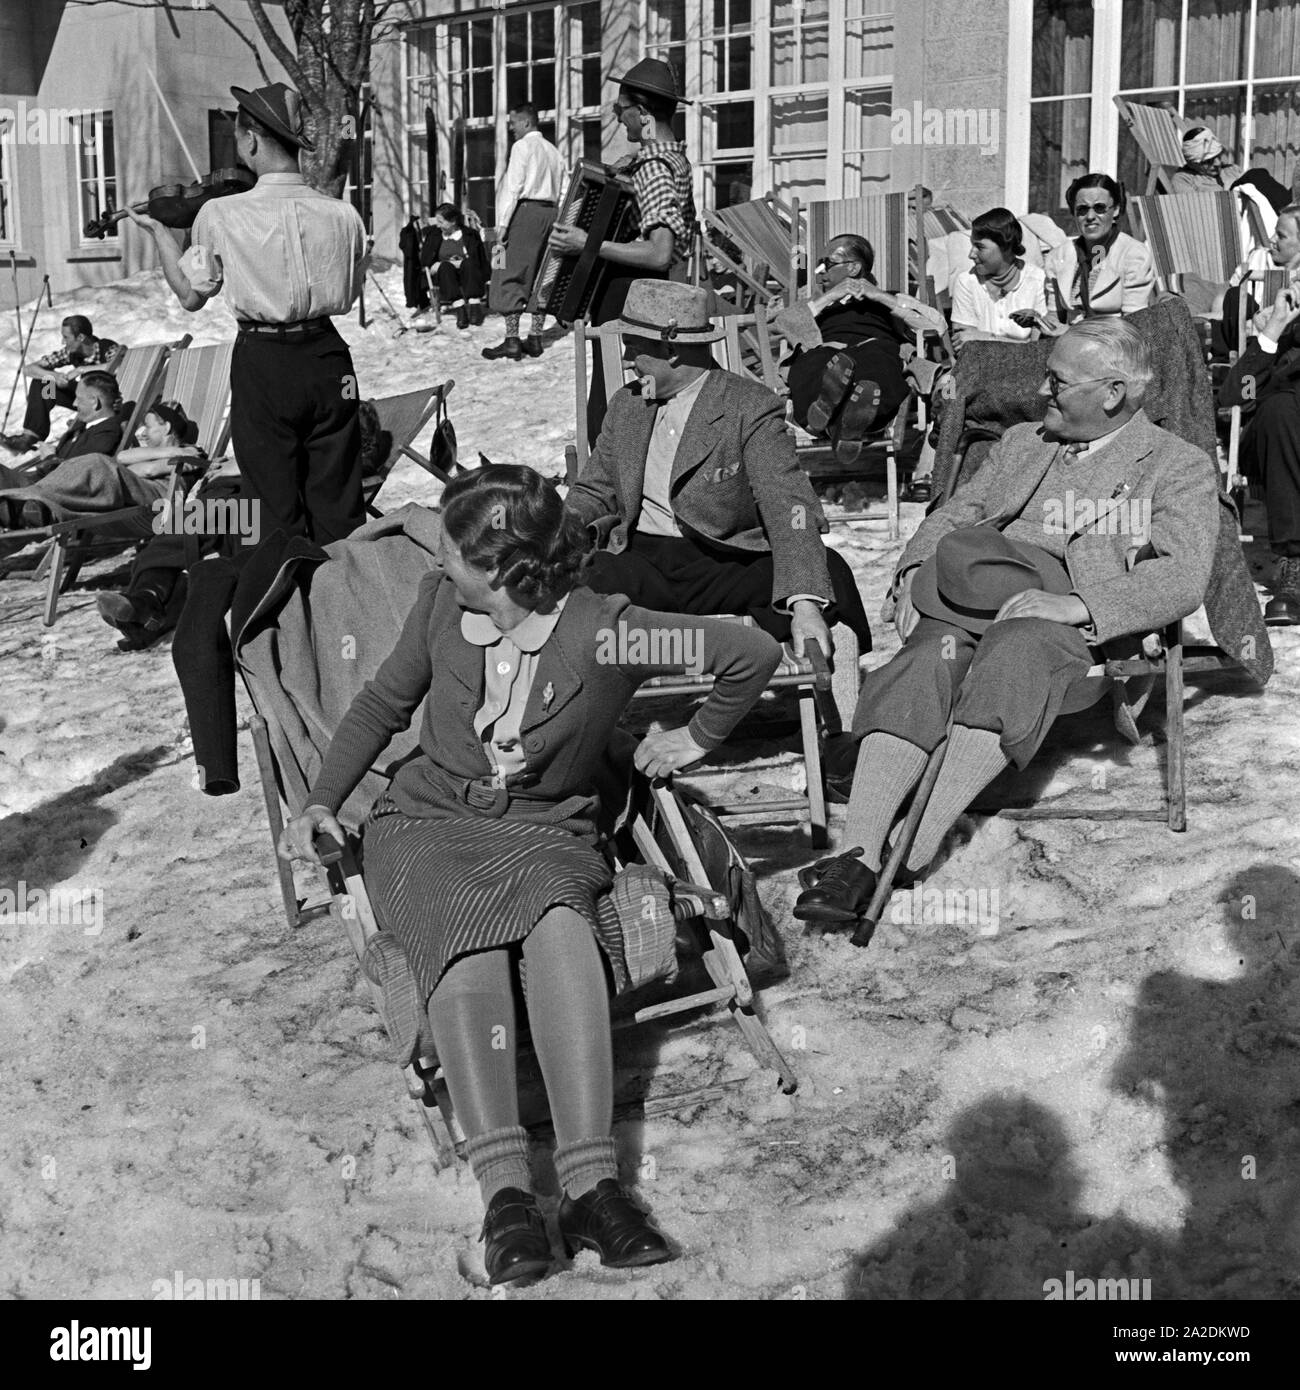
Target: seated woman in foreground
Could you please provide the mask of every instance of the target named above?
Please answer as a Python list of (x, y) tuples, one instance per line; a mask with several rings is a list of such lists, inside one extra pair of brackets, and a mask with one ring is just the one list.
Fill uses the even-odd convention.
[(33, 485), (0, 490), (0, 506), (6, 505), (7, 517), (0, 512), (0, 520), (13, 527), (39, 526), (84, 515), (112, 511), (139, 505), (149, 505), (166, 494), (174, 459), (193, 459), (197, 465), (206, 457), (193, 441), (198, 431), (177, 401), (153, 405), (137, 433), (138, 446), (120, 449), (113, 458), (98, 452), (65, 460)]
[(957, 273), (952, 282), (951, 339), (957, 351), (970, 341), (1030, 341), (1039, 317), (1046, 315), (1045, 276), (1042, 268), (1024, 262), (1025, 248), (1020, 221), (1006, 208), (994, 208), (975, 219), (971, 229), (970, 269)]
[(941, 333), (947, 328), (942, 315), (910, 296), (885, 292), (873, 280), (874, 250), (865, 237), (849, 234), (832, 238), (814, 272), (820, 294), (780, 312), (773, 320), (774, 327), (795, 345), (787, 376), (795, 421), (815, 436), (831, 439), (838, 460), (849, 465), (858, 459), (867, 433), (885, 428), (909, 395), (899, 350), (920, 330)]
[(781, 654), (776, 641), (756, 628), (638, 608), (621, 595), (598, 596), (580, 584), (594, 542), (548, 481), (526, 467), (487, 466), (451, 482), (442, 494), (443, 565), (423, 579), (397, 646), (342, 719), (302, 814), (283, 831), (280, 856), (319, 863), (312, 839), (321, 830), (342, 839), (337, 811), (393, 735), (422, 707), (421, 755), (406, 764), (371, 811), (364, 830), (367, 880), (379, 923), (402, 943), (427, 1007), (437, 1051), (485, 1204), (486, 1267), (492, 1284), (542, 1275), (552, 1262), (545, 1224), (532, 1190), (516, 1085), (515, 984), (524, 965), (528, 1021), (557, 1132), (555, 1164), (564, 1192), (558, 1219), (566, 1249), (593, 1248), (604, 1264), (622, 1269), (671, 1259), (668, 1244), (619, 1185), (612, 1137), (612, 1059), (607, 980), (626, 982), (621, 935), (610, 899), (611, 869), (597, 846), (598, 783), (616, 727), (639, 684), (685, 667), (656, 659), (669, 636), (717, 679), (712, 692), (687, 726), (645, 736), (634, 762), (647, 777), (663, 776), (696, 761), (721, 743), (760, 695)]
[(1154, 302), (1156, 271), (1148, 246), (1118, 229), (1125, 207), (1125, 195), (1122, 186), (1105, 174), (1089, 173), (1075, 180), (1067, 191), (1066, 203), (1076, 220), (1080, 236), (1054, 249), (1047, 258), (1048, 304), (1055, 317), (1048, 317), (1037, 324), (1044, 331), (1058, 337), (1069, 323), (1084, 318), (1132, 314)]

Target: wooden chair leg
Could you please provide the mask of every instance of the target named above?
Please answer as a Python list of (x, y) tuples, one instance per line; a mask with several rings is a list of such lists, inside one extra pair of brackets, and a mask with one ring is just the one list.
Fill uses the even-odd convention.
[(55, 538), (47, 554), (49, 564), (46, 597), (43, 620), (45, 627), (53, 626), (56, 620), (58, 601), (62, 586), (66, 561), (67, 537), (60, 535)]
[(923, 815), (938, 778), (947, 751), (949, 739), (946, 734), (944, 739), (931, 754), (906, 816), (893, 844), (890, 855), (882, 868), (875, 891), (866, 911), (851, 939), (852, 945), (864, 947), (869, 944), (891, 893), (894, 880), (912, 846)]
[(809, 686), (800, 687), (798, 700), (801, 738), (806, 776), (809, 814), (809, 830), (812, 847), (816, 849), (824, 848), (828, 843), (827, 826), (828, 822), (822, 770), (815, 691)]
[(283, 827), (280, 803), (266, 722), (261, 715), (253, 714), (250, 725), (269, 828), (281, 895), (288, 925), (292, 929), (299, 927), (302, 920), (291, 866), (279, 857), (276, 849)]
[(1167, 748), (1167, 780), (1168, 826), (1171, 831), (1183, 833), (1186, 829), (1186, 798), (1185, 775), (1184, 682), (1181, 625), (1178, 626), (1166, 651), (1165, 674)]
[(887, 444), (886, 460), (887, 484), (888, 529), (890, 540), (898, 540), (900, 533), (900, 516), (897, 457), (892, 437)]

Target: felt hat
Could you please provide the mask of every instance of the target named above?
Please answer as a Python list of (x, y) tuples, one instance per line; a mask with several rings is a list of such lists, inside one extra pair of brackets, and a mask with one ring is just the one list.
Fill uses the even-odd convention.
[(626, 86), (667, 98), (685, 105), (694, 104), (680, 93), (674, 72), (668, 64), (658, 59), (646, 58), (637, 63), (622, 77), (617, 80), (619, 87)]
[(1003, 604), (1016, 594), (1032, 588), (1061, 596), (1072, 592), (1071, 580), (1063, 565), (1041, 549), (1011, 541), (990, 525), (958, 528), (942, 536), (933, 555), (920, 566), (911, 585), (911, 603), (920, 614), (948, 621), (974, 634), (982, 634), (992, 623)]
[(249, 91), (234, 86), (230, 90), (240, 107), (286, 143), (310, 153), (314, 152), (314, 144), (303, 135), (302, 98), (297, 91), (282, 82)]
[(621, 317), (602, 326), (603, 330), (652, 339), (686, 343), (702, 343), (716, 341), (724, 336), (725, 330), (712, 322), (712, 316), (717, 313), (717, 302), (712, 290), (704, 286), (697, 287), (677, 282), (653, 279), (638, 279), (630, 286)]

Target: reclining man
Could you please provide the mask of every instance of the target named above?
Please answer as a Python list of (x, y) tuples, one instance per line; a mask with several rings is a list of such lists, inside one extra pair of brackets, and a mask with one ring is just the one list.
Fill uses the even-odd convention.
[[(780, 641), (790, 640), (798, 656), (812, 640), (831, 658), (829, 626), (841, 621), (855, 633), (863, 651), (870, 650), (870, 632), (860, 595), (846, 560), (821, 542), (827, 523), (807, 475), (798, 467), (781, 400), (765, 387), (717, 367), (708, 345), (723, 335), (712, 323), (713, 292), (667, 281), (637, 280), (629, 290), (623, 316), (605, 329), (623, 334), (623, 356), (634, 364), (641, 380), (615, 393), (586, 467), (567, 497), (566, 508), (595, 529), (607, 548), (596, 556), (586, 581), (595, 592), (627, 594), (634, 603), (664, 611), (704, 615), (745, 614)], [(846, 714), (857, 697), (857, 663), (847, 660), (838, 666), (837, 701)]]
[(1145, 341), (1133, 327), (1114, 318), (1085, 321), (1071, 328), (1053, 347), (1040, 393), (1049, 399), (1042, 425), (1027, 423), (1010, 428), (969, 484), (923, 522), (900, 560), (894, 581), (895, 621), (905, 644), (892, 661), (866, 676), (854, 721), (853, 736), (861, 741), (843, 841), (852, 848), (805, 871), (794, 915), (802, 920), (849, 922), (862, 913), (874, 890), (891, 827), (936, 747), (948, 736), (946, 755), (905, 865), (910, 880), (923, 873), (954, 823), (981, 790), (1009, 765), (1025, 768), (1058, 715), (1085, 709), (1104, 693), (1104, 681), (1086, 676), (1102, 647), (1110, 657), (1132, 653), (1142, 635), (1193, 612), (1206, 597), (1219, 527), (1216, 469), (1199, 450), (1152, 424), (1140, 407), (1153, 371)]
[(22, 431), (0, 440), (14, 454), (24, 454), (48, 438), (51, 427), (51, 411), (55, 405), (74, 409), (76, 380), (82, 373), (101, 367), (111, 371), (124, 351), (121, 345), (108, 338), (95, 338), (90, 320), (83, 315), (70, 315), (62, 321), (63, 347), (24, 367), (24, 375), (31, 379)]
[[(1271, 306), (1255, 317), (1259, 336), (1249, 340), (1219, 393), (1220, 406), (1255, 406), (1242, 445), (1243, 461), (1254, 460), (1254, 470), (1262, 476), (1266, 493), (1270, 544), (1276, 563), (1272, 597), (1264, 609), (1265, 622), (1275, 626), (1300, 624), (1300, 332), (1295, 325), (1300, 312), (1300, 225), (1300, 205), (1292, 204), (1280, 212), (1270, 252), (1274, 265), (1292, 271), (1292, 282), (1282, 289)], [(1236, 290), (1225, 296), (1224, 314), (1237, 316)]]
[[(0, 466), (0, 489), (23, 489), (44, 478), (67, 461), (89, 455), (115, 455), (121, 443), (122, 427), (118, 412), (122, 403), (117, 380), (111, 373), (98, 370), (84, 374), (77, 380), (73, 401), (77, 418), (55, 446), (45, 442), (35, 454), (19, 467)], [(25, 523), (11, 517), (7, 524), (18, 526)], [(6, 521), (0, 515), (0, 525)]]

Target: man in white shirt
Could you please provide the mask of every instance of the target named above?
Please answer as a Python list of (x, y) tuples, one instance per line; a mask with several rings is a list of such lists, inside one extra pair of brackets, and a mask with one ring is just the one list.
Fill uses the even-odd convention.
[(497, 200), (497, 222), (502, 238), (493, 254), (496, 273), (493, 300), (506, 318), (505, 340), (498, 346), (482, 350), (483, 358), (519, 360), (525, 355), (538, 358), (542, 352), (541, 329), (545, 314), (531, 305), (531, 332), (525, 340), (520, 339), (520, 321), (529, 301), (559, 203), (565, 172), (559, 151), (540, 133), (535, 106), (523, 102), (510, 111), (508, 121), (515, 139)]
[(279, 83), (252, 92), (231, 88), (240, 108), (236, 126), (237, 154), (259, 177), (249, 192), (210, 201), (201, 208), (192, 229), (190, 249), (181, 256), (172, 235), (153, 219), (132, 213), (132, 221), (152, 232), (166, 279), (184, 308), (195, 312), (222, 289), (240, 327), (231, 368), (231, 437), (246, 493), (265, 509), (260, 530), (305, 534), (322, 545), (343, 538), (364, 521), (356, 375), (349, 350), (330, 319), (351, 309), (359, 292), (367, 260), (366, 229), (354, 207), (308, 186), (299, 169), (298, 150), (314, 148), (303, 134), (299, 93)]

